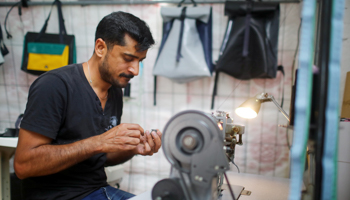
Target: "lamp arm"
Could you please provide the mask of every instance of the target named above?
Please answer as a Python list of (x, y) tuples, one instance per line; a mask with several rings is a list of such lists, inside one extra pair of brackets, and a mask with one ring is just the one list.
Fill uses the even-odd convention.
[(269, 95), (268, 98), (270, 98), (272, 102), (276, 105), (280, 112), (286, 117), (289, 122), (290, 122), (290, 120), (289, 116), (278, 103), (272, 95)]

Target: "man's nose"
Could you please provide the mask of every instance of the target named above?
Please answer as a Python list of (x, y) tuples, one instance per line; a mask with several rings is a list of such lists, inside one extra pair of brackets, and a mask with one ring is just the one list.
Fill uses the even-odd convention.
[(133, 62), (132, 61), (131, 66), (129, 66), (128, 70), (135, 76), (137, 76), (139, 73), (139, 62), (135, 62), (137, 61)]

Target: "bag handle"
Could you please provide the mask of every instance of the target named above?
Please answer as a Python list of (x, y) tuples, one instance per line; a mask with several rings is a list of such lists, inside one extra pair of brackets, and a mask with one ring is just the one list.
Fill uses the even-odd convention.
[(247, 0), (247, 14), (245, 20), (245, 25), (244, 40), (242, 56), (245, 57), (247, 57), (249, 52), (249, 45), (250, 29), (251, 12), (252, 8), (252, 2), (251, 0)]
[(62, 5), (60, 1), (59, 0), (55, 0), (52, 5), (51, 8), (50, 12), (37, 38), (36, 37), (36, 41), (44, 34), (45, 34), (47, 28), (48, 22), (50, 18), (53, 6), (54, 6), (56, 3), (57, 7), (59, 22), (59, 35), (60, 43), (64, 43), (63, 36), (63, 35), (67, 35), (66, 32), (62, 11), (61, 5)]
[[(182, 3), (184, 3), (185, 0), (182, 0), (178, 5), (178, 7), (181, 7)], [(193, 0), (190, 1), (194, 4), (194, 7), (198, 6), (197, 5), (195, 1)]]
[(179, 62), (181, 57), (182, 57), (181, 52), (183, 36), (184, 28), (184, 22), (186, 15), (186, 8), (188, 7), (183, 7), (181, 12), (180, 21), (181, 19), (181, 24), (179, 38), (178, 45), (177, 49), (176, 62)]

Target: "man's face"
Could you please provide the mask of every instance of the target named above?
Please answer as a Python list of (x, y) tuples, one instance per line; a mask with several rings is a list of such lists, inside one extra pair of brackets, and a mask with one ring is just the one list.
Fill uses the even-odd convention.
[(130, 37), (126, 34), (124, 39), (126, 44), (125, 46), (114, 45), (113, 49), (109, 49), (101, 64), (99, 67), (99, 70), (102, 80), (116, 87), (120, 87), (122, 88), (126, 87), (131, 78), (138, 75), (139, 71), (139, 62), (146, 58), (147, 50), (138, 53), (136, 48), (137, 42)]

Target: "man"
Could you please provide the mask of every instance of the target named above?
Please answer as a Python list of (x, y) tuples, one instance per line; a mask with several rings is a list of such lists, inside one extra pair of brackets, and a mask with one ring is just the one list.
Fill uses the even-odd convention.
[(157, 152), (161, 145), (161, 131), (154, 132), (144, 131), (138, 124), (119, 124), (122, 113), (122, 92), (121, 88), (126, 86), (130, 79), (139, 73), (139, 64), (146, 56), (147, 51), (154, 42), (151, 32), (145, 22), (130, 14), (122, 12), (114, 12), (101, 20), (96, 30), (94, 54), (86, 63), (69, 65), (46, 73), (39, 77), (30, 88), (26, 110), (21, 125), (14, 164), (16, 175), (23, 180), (23, 195), (25, 199), (95, 199), (127, 199), (134, 195), (111, 187), (106, 184), (105, 166), (123, 163), (137, 154), (150, 155)]

